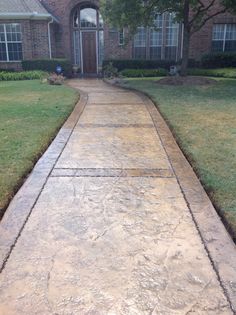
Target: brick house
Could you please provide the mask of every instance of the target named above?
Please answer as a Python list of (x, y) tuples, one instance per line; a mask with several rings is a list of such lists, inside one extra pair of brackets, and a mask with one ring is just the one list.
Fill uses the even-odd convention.
[[(182, 48), (182, 25), (174, 23), (172, 14), (156, 15), (156, 24), (159, 30), (140, 27), (137, 34), (128, 45), (124, 45), (125, 32), (110, 28), (105, 24), (99, 11), (99, 0), (0, 0), (0, 68), (13, 68), (20, 69), (22, 59), (55, 58), (67, 58), (80, 68), (83, 73), (98, 73), (101, 67), (103, 59), (133, 59), (181, 60)], [(207, 23), (192, 39), (190, 51), (191, 58), (198, 59), (204, 54), (213, 51), (236, 51), (236, 16), (227, 13), (216, 17)]]

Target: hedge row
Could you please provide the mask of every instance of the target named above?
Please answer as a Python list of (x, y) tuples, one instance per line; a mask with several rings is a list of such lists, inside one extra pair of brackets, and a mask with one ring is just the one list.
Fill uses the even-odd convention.
[[(170, 66), (176, 65), (176, 61), (156, 60), (128, 60), (124, 59), (120, 60), (116, 60), (108, 59), (109, 60), (104, 60), (103, 64), (103, 68), (107, 66), (108, 64), (112, 63), (113, 67), (117, 68), (119, 72), (126, 69), (158, 69), (160, 68), (168, 70), (170, 69)], [(192, 59), (189, 60), (189, 67), (193, 68), (198, 67), (209, 69), (219, 68), (236, 67), (236, 53), (210, 53), (212, 54), (207, 54), (202, 57), (201, 61), (197, 61)], [(180, 61), (177, 63), (179, 64), (182, 62)]]
[(72, 65), (70, 61), (66, 59), (38, 59), (36, 60), (26, 60), (22, 61), (22, 66), (23, 70), (27, 71), (34, 70), (40, 70), (50, 72), (56, 72), (57, 65), (62, 67), (62, 72), (65, 76), (70, 77), (72, 73)]
[(120, 74), (125, 77), (134, 77), (132, 78), (139, 77), (153, 77), (166, 76), (168, 73), (169, 72), (165, 69), (159, 68), (161, 69), (126, 69), (121, 71)]
[(235, 79), (236, 77), (236, 68), (228, 68), (210, 69), (202, 69), (196, 68), (198, 69), (189, 69), (188, 72), (189, 75), (200, 76), (221, 77), (224, 78), (231, 78)]
[(176, 64), (176, 62), (175, 61), (155, 60), (137, 60), (133, 59), (129, 60), (124, 59), (120, 60), (114, 60), (110, 59), (108, 60), (104, 60), (103, 64), (103, 68), (112, 63), (113, 67), (117, 68), (119, 72), (125, 69), (158, 69), (160, 68), (169, 70), (171, 65), (172, 66)]
[(211, 54), (207, 54), (203, 56), (201, 62), (201, 66), (204, 68), (219, 68), (236, 67), (236, 53), (213, 53)]
[(13, 68), (5, 69), (1, 69), (0, 67), (0, 72), (9, 72), (7, 73), (11, 72), (15, 72), (16, 70)]
[(5, 72), (0, 72), (0, 81), (11, 81), (26, 80), (30, 80), (41, 79), (46, 76), (47, 76), (47, 73), (43, 71), (33, 71), (15, 72), (7, 72), (3, 71)]

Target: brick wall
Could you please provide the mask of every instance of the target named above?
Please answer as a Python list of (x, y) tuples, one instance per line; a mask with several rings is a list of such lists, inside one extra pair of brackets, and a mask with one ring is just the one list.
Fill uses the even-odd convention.
[(118, 32), (108, 28), (109, 27), (105, 27), (104, 32), (105, 55), (105, 59), (131, 59), (132, 57), (132, 42), (130, 41), (127, 45), (123, 46), (124, 45), (119, 45), (119, 34)]
[(32, 46), (32, 59), (45, 58), (49, 58), (49, 51), (48, 32), (48, 21), (37, 21), (33, 20), (29, 22), (31, 26)]

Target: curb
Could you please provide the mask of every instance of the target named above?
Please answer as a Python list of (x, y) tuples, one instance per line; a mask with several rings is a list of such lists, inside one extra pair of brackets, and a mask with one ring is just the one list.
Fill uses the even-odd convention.
[(43, 155), (38, 161), (30, 174), (9, 205), (0, 223), (0, 273), (2, 272), (9, 257), (26, 223), (52, 171), (68, 141), (85, 107), (88, 98), (87, 94), (80, 91), (80, 98), (73, 111), (60, 130), (56, 137)]
[[(140, 92), (139, 90), (118, 85), (119, 87), (132, 91), (141, 97), (146, 103), (147, 108), (153, 121), (155, 127), (168, 157), (190, 212), (208, 256), (217, 275), (219, 281), (231, 307), (235, 315), (236, 313), (236, 247), (233, 241), (222, 222), (218, 214), (193, 169), (182, 152), (168, 126), (157, 107), (148, 94)], [(103, 82), (115, 86), (117, 85), (106, 80)]]

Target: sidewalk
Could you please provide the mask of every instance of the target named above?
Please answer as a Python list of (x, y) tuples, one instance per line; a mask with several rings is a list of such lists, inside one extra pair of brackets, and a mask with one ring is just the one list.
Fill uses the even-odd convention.
[[(59, 135), (56, 143), (46, 154), (43, 160), (39, 162), (29, 181), (13, 202), (0, 227), (0, 253), (3, 261), (0, 282), (0, 315), (104, 315), (197, 314), (220, 315), (233, 314), (231, 300), (230, 281), (236, 285), (236, 273), (234, 269), (222, 263), (217, 271), (211, 260), (211, 247), (207, 247), (199, 230), (183, 191), (179, 184), (179, 179), (162, 138), (166, 130), (162, 129), (158, 133), (156, 127), (161, 128), (161, 123), (155, 120), (155, 108), (144, 98), (135, 93), (110, 86), (99, 80), (74, 80), (69, 84), (83, 91), (81, 99), (83, 106), (76, 108), (74, 115), (81, 116), (73, 129), (73, 123), (69, 120)], [(225, 249), (234, 262), (236, 252), (221, 223), (217, 221), (217, 231), (220, 241), (226, 240)], [(24, 201), (27, 191), (29, 198), (35, 198), (34, 183), (42, 186), (28, 213)], [(209, 208), (203, 191), (199, 191), (196, 183), (195, 206), (202, 202)], [(15, 220), (11, 226), (9, 222), (19, 202), (21, 212), (15, 215), (17, 219), (22, 214), (25, 219), (21, 224)], [(221, 279), (221, 271), (223, 276), (226, 269), (225, 277), (229, 276), (229, 283)], [(209, 246), (216, 246), (213, 239), (209, 239)], [(212, 217), (204, 215), (204, 224)], [(11, 239), (18, 228), (17, 237)], [(193, 180), (189, 172), (188, 179)], [(42, 182), (46, 175), (46, 182)]]

